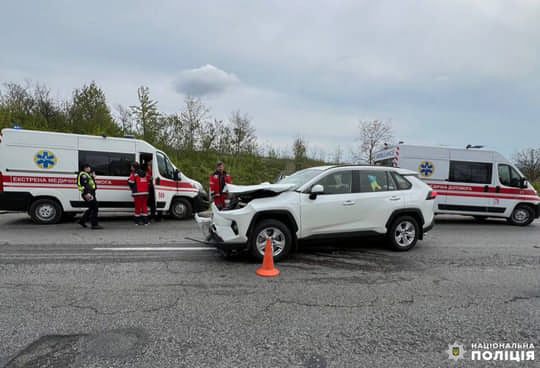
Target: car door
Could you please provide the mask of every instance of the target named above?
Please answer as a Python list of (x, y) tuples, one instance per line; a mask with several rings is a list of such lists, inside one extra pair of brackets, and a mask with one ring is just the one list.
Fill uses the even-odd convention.
[(353, 182), (353, 169), (342, 169), (344, 170), (332, 171), (311, 186), (322, 185), (325, 191), (314, 198), (310, 193), (302, 193), (300, 203), (302, 237), (348, 232), (357, 228), (357, 212), (356, 208), (358, 200), (358, 192), (353, 188), (359, 186), (357, 182)]
[(361, 170), (359, 174), (360, 192), (357, 198), (357, 204), (355, 208), (357, 221), (358, 231), (373, 231), (381, 233), (386, 231), (385, 226), (392, 213), (396, 210), (405, 207), (406, 202), (405, 193), (399, 190), (394, 180), (386, 170)]

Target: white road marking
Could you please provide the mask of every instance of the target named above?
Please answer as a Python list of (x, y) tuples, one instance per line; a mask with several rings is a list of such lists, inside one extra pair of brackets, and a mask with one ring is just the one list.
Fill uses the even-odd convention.
[(132, 247), (110, 248), (93, 248), (94, 251), (187, 251), (210, 250), (216, 250), (216, 247), (159, 247)]

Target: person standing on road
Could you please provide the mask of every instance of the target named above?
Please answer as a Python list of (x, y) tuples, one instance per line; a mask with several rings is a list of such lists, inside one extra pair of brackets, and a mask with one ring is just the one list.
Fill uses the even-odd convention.
[(156, 205), (155, 190), (153, 182), (152, 161), (147, 161), (142, 163), (141, 167), (143, 171), (147, 172), (148, 186), (149, 184), (148, 204), (150, 208), (150, 218), (154, 221), (161, 221), (161, 216), (158, 217), (156, 214)]
[(148, 216), (148, 196), (149, 192), (148, 181), (148, 174), (143, 170), (141, 170), (138, 162), (133, 162), (131, 165), (131, 175), (128, 180), (128, 184), (130, 187), (134, 201), (134, 217), (135, 225), (149, 225)]
[(226, 184), (231, 184), (231, 177), (224, 169), (224, 163), (220, 161), (216, 165), (216, 170), (210, 177), (210, 194), (216, 206), (220, 210), (225, 207), (225, 201), (227, 198), (227, 194), (222, 192)]
[(82, 197), (86, 204), (87, 209), (79, 221), (79, 224), (83, 227), (87, 228), (86, 222), (90, 220), (92, 229), (103, 229), (98, 223), (98, 203), (96, 197), (96, 191), (95, 174), (89, 164), (84, 164), (81, 171), (78, 176), (77, 180), (78, 188), (81, 193)]

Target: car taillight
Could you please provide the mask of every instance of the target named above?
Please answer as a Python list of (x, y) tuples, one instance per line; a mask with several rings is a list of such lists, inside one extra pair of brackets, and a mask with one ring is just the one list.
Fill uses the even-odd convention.
[(437, 192), (435, 191), (429, 191), (427, 196), (426, 199), (427, 200), (432, 200), (436, 198), (437, 194)]

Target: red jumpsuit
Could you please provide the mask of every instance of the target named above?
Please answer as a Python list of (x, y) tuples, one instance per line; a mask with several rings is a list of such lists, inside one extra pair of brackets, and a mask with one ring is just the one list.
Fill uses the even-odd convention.
[(147, 206), (149, 190), (149, 177), (147, 173), (141, 170), (134, 171), (128, 179), (128, 183), (132, 191), (132, 195), (134, 199), (135, 207), (135, 222), (139, 223), (141, 215), (142, 214), (143, 223), (148, 224), (148, 206)]
[(226, 184), (231, 184), (231, 176), (224, 171), (221, 174), (219, 171), (215, 171), (210, 177), (210, 194), (216, 206), (220, 209), (225, 208), (225, 201), (227, 198), (227, 194), (222, 192)]

